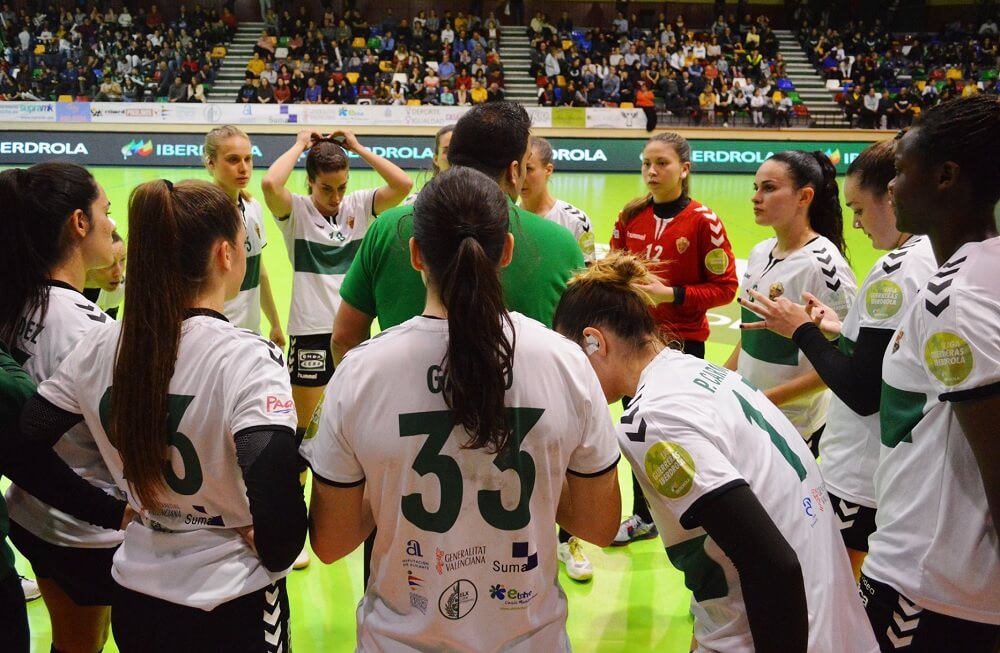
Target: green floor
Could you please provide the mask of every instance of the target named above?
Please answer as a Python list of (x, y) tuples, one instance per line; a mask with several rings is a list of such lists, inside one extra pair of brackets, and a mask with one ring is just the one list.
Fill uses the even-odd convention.
[[(561, 581), (570, 601), (568, 632), (576, 652), (644, 651), (687, 652), (692, 630), (688, 608), (689, 596), (680, 574), (672, 569), (656, 539), (622, 549), (585, 547), (596, 571), (592, 583), (580, 585), (563, 576)], [(354, 608), (362, 592), (360, 551), (329, 567), (316, 562), (306, 570), (292, 573), (289, 581), (296, 653), (353, 651), (354, 645)], [(594, 224), (598, 243), (608, 243), (615, 216), (627, 200), (644, 192), (640, 174), (556, 174), (551, 181), (552, 193), (588, 212)], [(724, 221), (737, 257), (745, 258), (752, 246), (772, 234), (753, 223), (750, 201), (753, 180), (751, 175), (693, 174), (692, 195), (712, 208)], [(111, 201), (113, 218), (125, 228), (129, 190), (139, 183), (161, 177), (176, 180), (207, 177), (201, 169), (122, 168), (94, 168)], [(263, 253), (281, 314), (286, 317), (289, 303), (291, 270), (278, 230), (268, 225), (270, 244)], [(717, 362), (724, 361), (738, 340), (739, 331), (733, 328), (738, 313), (735, 304), (712, 312), (713, 329), (706, 356)], [(861, 232), (848, 228), (852, 265), (861, 277), (878, 258)], [(49, 623), (41, 600), (28, 604), (35, 652), (49, 651)], [(351, 175), (350, 188), (359, 189), (377, 184), (376, 174), (361, 170)], [(631, 491), (627, 463), (620, 466), (624, 510), (631, 509)], [(293, 191), (305, 193), (305, 172), (295, 172), (289, 185)], [(23, 559), (18, 561), (22, 573), (30, 573)], [(414, 174), (419, 185), (426, 175)], [(104, 651), (117, 651), (112, 642)], [(250, 191), (259, 194), (259, 188), (253, 185)]]

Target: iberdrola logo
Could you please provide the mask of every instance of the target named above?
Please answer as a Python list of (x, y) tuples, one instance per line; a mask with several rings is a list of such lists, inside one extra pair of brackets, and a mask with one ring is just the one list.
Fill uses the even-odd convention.
[(121, 153), (124, 160), (135, 154), (146, 157), (153, 153), (153, 145), (152, 141), (133, 140), (121, 148)]
[(838, 166), (841, 161), (841, 154), (839, 149), (832, 150), (827, 149), (825, 153), (831, 161), (834, 166)]

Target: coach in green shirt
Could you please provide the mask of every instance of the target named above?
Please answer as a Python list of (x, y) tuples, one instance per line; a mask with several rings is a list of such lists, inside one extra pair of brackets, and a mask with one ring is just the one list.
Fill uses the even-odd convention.
[[(510, 102), (477, 104), (458, 121), (454, 130), (448, 154), (449, 165), (471, 167), (495, 179), (511, 200), (510, 229), (515, 241), (513, 261), (501, 274), (508, 308), (540, 321), (550, 327), (555, 308), (573, 271), (585, 267), (579, 245), (566, 228), (514, 206), (524, 180), (531, 121), (522, 106)], [(331, 347), (337, 364), (349, 350), (369, 337), (373, 318), (378, 317), (382, 329), (387, 329), (421, 313), (424, 307), (425, 291), (421, 275), (411, 267), (408, 242), (412, 234), (413, 206), (404, 206), (386, 212), (371, 225), (341, 287), (342, 302), (335, 320)]]

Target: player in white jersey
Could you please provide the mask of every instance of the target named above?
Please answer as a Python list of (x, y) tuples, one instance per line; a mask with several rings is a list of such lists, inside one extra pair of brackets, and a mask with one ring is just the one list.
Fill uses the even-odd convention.
[[(304, 131), (298, 134), (294, 145), (273, 163), (262, 181), (264, 198), (284, 238), (293, 271), (292, 299), (288, 324), (289, 344), (288, 363), (300, 428), (305, 428), (334, 369), (329, 347), (333, 323), (340, 301), (339, 288), (370, 222), (382, 212), (400, 203), (412, 188), (412, 180), (399, 167), (360, 144), (352, 132), (340, 129), (324, 139), (314, 132)], [(386, 183), (381, 187), (348, 193), (349, 161), (345, 149), (356, 154), (372, 167)], [(299, 157), (307, 150), (306, 165), (309, 195), (294, 194), (285, 187)]]
[[(113, 321), (81, 294), (88, 270), (105, 267), (114, 261), (112, 234), (115, 226), (108, 216), (109, 203), (105, 192), (87, 170), (74, 164), (43, 163), (24, 170), (14, 169), (0, 173), (0, 202), (5, 208), (4, 220), (0, 220), (0, 240), (9, 250), (11, 274), (5, 275), (0, 300), (0, 336), (36, 383), (46, 380), (78, 343)], [(14, 485), (7, 493), (12, 542), (31, 561), (51, 620), (54, 651), (98, 651), (107, 639), (111, 598), (115, 588), (110, 573), (111, 558), (123, 535), (117, 530), (97, 527), (55, 509)], [(85, 427), (75, 427), (63, 439), (56, 452), (71, 467), (92, 484), (113, 493), (113, 481)]]
[[(452, 136), (455, 126), (453, 123), (442, 127), (436, 132), (435, 139), (434, 152), (431, 162), (431, 178), (435, 177), (442, 172), (449, 169), (448, 153)], [(415, 202), (420, 191), (411, 194), (406, 197), (402, 204), (405, 205), (411, 205)]]
[(530, 155), (526, 165), (527, 171), (524, 185), (521, 191), (521, 207), (565, 227), (574, 235), (588, 264), (595, 260), (595, 238), (589, 216), (583, 211), (563, 200), (557, 199), (550, 194), (548, 187), (549, 180), (554, 170), (552, 145), (545, 138), (533, 136), (530, 142)]
[[(857, 579), (860, 575), (861, 564), (868, 549), (868, 539), (875, 528), (875, 504), (874, 476), (879, 457), (880, 436), (878, 408), (882, 384), (882, 358), (896, 328), (914, 301), (920, 287), (937, 268), (928, 238), (898, 231), (888, 192), (888, 183), (894, 177), (894, 140), (878, 142), (862, 152), (849, 167), (843, 190), (847, 205), (854, 213), (854, 227), (865, 231), (876, 249), (891, 251), (874, 263), (842, 325), (834, 312), (807, 293), (802, 305), (785, 296), (772, 301), (757, 291), (753, 304), (741, 298), (741, 304), (765, 320), (748, 324), (745, 328), (767, 328), (793, 341), (802, 350), (834, 394), (829, 408), (827, 425), (820, 443), (820, 464)], [(828, 340), (822, 329), (840, 336), (839, 343)]]
[(565, 597), (557, 581), (555, 521), (583, 538), (605, 546), (614, 538), (621, 507), (616, 468), (620, 456), (598, 381), (577, 348), (539, 323), (505, 309), (498, 269), (511, 261), (515, 237), (508, 233), (509, 204), (494, 180), (463, 166), (443, 173), (423, 188), (415, 205), (411, 260), (428, 285), (424, 312), (350, 351), (337, 369), (301, 450), (314, 472), (310, 527), (313, 550), (329, 563), (353, 551), (377, 524), (369, 583), (357, 611), (359, 651), (568, 651)]
[(648, 266), (633, 254), (614, 252), (572, 279), (553, 320), (556, 330), (580, 345), (596, 372), (609, 404), (625, 395), (634, 397), (618, 428), (618, 440), (642, 486), (670, 562), (685, 575), (685, 583), (693, 592), (695, 648), (697, 652), (872, 653), (878, 650), (860, 600), (819, 469), (807, 446), (789, 420), (756, 388), (737, 373), (667, 347), (648, 308), (649, 297), (638, 287), (654, 278)]
[(899, 325), (884, 356), (881, 404), (881, 457), (875, 478), (877, 526), (862, 570), (861, 589), (883, 651), (985, 653), (1000, 648), (1000, 441), (997, 437), (1000, 410), (1000, 246), (994, 212), (1000, 193), (1000, 163), (996, 156), (1000, 143), (1000, 104), (994, 96), (973, 96), (944, 103), (924, 113), (896, 146), (896, 176), (890, 184), (899, 229), (928, 236), (940, 267), (922, 287), (918, 299)]
[(124, 274), (126, 255), (126, 247), (124, 241), (117, 230), (112, 233), (113, 243), (114, 260), (111, 265), (88, 271), (83, 294), (90, 301), (94, 303), (112, 318), (116, 318), (124, 296)]
[(235, 126), (228, 125), (212, 129), (206, 136), (204, 144), (204, 163), (215, 184), (223, 190), (240, 209), (246, 230), (247, 273), (238, 295), (226, 303), (224, 314), (235, 325), (259, 333), (261, 310), (265, 314), (270, 324), (269, 339), (281, 348), (285, 347), (285, 340), (266, 268), (263, 261), (262, 252), (267, 243), (262, 206), (246, 190), (253, 173), (253, 156), (251, 142), (247, 134)]
[(226, 193), (206, 182), (156, 180), (137, 187), (130, 198), (129, 229), (133, 255), (129, 264), (128, 309), (121, 322), (81, 342), (26, 407), (21, 425), (29, 436), (54, 441), (70, 423), (85, 422), (119, 489), (140, 517), (127, 526), (123, 543), (114, 558), (113, 577), (121, 587), (113, 605), (112, 618), (116, 644), (123, 653), (159, 651), (277, 651), (290, 649), (288, 602), (283, 580), (304, 541), (307, 524), (304, 500), (299, 486), (294, 404), (280, 348), (253, 332), (230, 324), (222, 313), (224, 302), (237, 294), (245, 276), (245, 232), (240, 214)]
[[(784, 151), (773, 155), (756, 172), (753, 202), (756, 224), (773, 228), (775, 236), (756, 245), (750, 253), (739, 296), (751, 300), (750, 290), (758, 291), (773, 300), (784, 295), (797, 299), (809, 291), (843, 318), (856, 293), (855, 277), (843, 256), (844, 246), (842, 215), (835, 168), (823, 152)], [(738, 371), (775, 403), (796, 427), (815, 454), (825, 423), (830, 394), (809, 361), (791, 341), (766, 330), (748, 330), (741, 333), (741, 341), (725, 365), (728, 369)], [(742, 322), (749, 323), (762, 319), (748, 309), (742, 308)]]

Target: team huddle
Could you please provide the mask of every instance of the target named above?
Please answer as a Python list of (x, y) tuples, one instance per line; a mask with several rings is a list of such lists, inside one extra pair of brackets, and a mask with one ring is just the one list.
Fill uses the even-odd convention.
[[(0, 471), (14, 482), (0, 506), (0, 531), (31, 563), (52, 624), (52, 652), (95, 652), (113, 635), (119, 651), (291, 651), (293, 620), (285, 580), (313, 554), (328, 565), (364, 545), (365, 591), (356, 611), (358, 651), (569, 651), (567, 600), (557, 580), (560, 564), (574, 581), (587, 582), (595, 573), (582, 544), (619, 545), (658, 536), (692, 594), (692, 651), (809, 653), (940, 652), (996, 653), (1000, 641), (1000, 290), (1000, 244), (993, 212), (1000, 197), (1000, 102), (971, 96), (932, 108), (895, 140), (873, 144), (850, 165), (842, 187), (854, 223), (883, 254), (859, 286), (848, 263), (837, 171), (825, 154), (789, 151), (772, 155), (755, 173), (754, 222), (774, 233), (752, 249), (741, 280), (722, 217), (690, 196), (691, 146), (676, 133), (657, 133), (643, 147), (642, 174), (648, 193), (621, 209), (606, 257), (598, 257), (587, 213), (549, 194), (553, 150), (514, 102), (479, 104), (436, 136), (433, 176), (417, 194), (407, 173), (365, 147), (351, 132), (301, 133), (262, 177), (260, 202), (247, 190), (253, 169), (251, 137), (233, 126), (215, 128), (205, 136), (205, 165), (212, 182), (152, 180), (133, 189), (128, 204), (127, 256), (99, 182), (82, 166), (54, 162), (0, 172), (1, 236), (14, 260), (0, 294)], [(0, 540), (0, 639), (11, 652), (30, 649), (23, 594), (6, 540)], [(280, 231), (293, 271), (290, 314), (283, 330), (261, 254), (271, 225)], [(705, 360), (709, 310), (736, 299), (742, 310), (741, 341), (723, 366)], [(383, 180), (377, 188), (349, 191), (349, 151), (363, 159)], [(622, 454), (631, 467), (634, 504), (624, 522), (617, 471)], [(290, 191), (288, 179), (304, 154), (309, 193)], [(625, 410), (616, 426), (606, 406), (620, 400)], [(308, 510), (304, 496), (306, 469), (313, 475)]]

